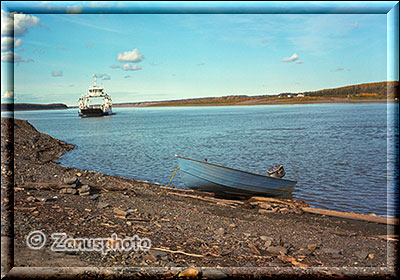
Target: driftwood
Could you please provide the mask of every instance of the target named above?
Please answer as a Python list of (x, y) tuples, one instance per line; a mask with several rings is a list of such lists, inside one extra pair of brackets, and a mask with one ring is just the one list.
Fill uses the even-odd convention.
[(214, 193), (202, 191), (196, 190), (186, 189), (182, 189), (174, 188), (170, 187), (160, 186), (160, 188), (165, 189), (169, 191), (181, 192), (186, 193), (191, 193), (203, 195), (207, 195), (213, 197), (214, 195)]
[(285, 199), (280, 199), (268, 197), (264, 197), (254, 196), (249, 199), (248, 200), (249, 203), (257, 202), (258, 203), (263, 203), (265, 202), (275, 204), (279, 204), (291, 207), (309, 207), (309, 205), (308, 204), (304, 202), (299, 200)]
[(371, 222), (385, 224), (396, 225), (400, 224), (397, 218), (387, 218), (375, 216), (364, 214), (350, 213), (331, 210), (319, 209), (307, 207), (302, 208), (303, 211), (309, 213), (325, 215), (356, 220), (359, 220)]
[(194, 257), (198, 257), (202, 258), (206, 256), (204, 255), (197, 254), (187, 253), (183, 251), (176, 251), (164, 248), (152, 248), (152, 250), (162, 251), (175, 254), (181, 254)]
[(244, 204), (244, 202), (240, 201), (231, 200), (219, 199), (211, 197), (204, 197), (196, 195), (185, 194), (179, 193), (170, 192), (169, 194), (170, 194), (182, 197), (187, 197), (205, 201), (210, 202), (216, 203), (221, 205), (230, 206), (236, 207), (237, 206)]

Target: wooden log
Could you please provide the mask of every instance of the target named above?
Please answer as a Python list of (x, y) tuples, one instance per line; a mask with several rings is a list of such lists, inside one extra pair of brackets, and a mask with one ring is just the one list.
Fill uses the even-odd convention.
[(187, 197), (200, 200), (216, 203), (221, 205), (232, 206), (237, 206), (243, 204), (243, 202), (239, 201), (230, 200), (220, 199), (209, 197), (205, 197), (194, 195), (178, 193), (171, 192), (168, 194), (170, 194), (182, 197)]
[(302, 207), (308, 207), (310, 206), (306, 203), (302, 201), (297, 200), (285, 199), (279, 199), (277, 198), (265, 197), (254, 196), (250, 198), (249, 197), (248, 202), (260, 202), (258, 203), (266, 202), (280, 204), (295, 207), (297, 206)]
[(397, 225), (399, 224), (399, 220), (396, 218), (386, 218), (377, 216), (373, 216), (365, 214), (351, 213), (337, 211), (331, 210), (320, 209), (307, 207), (303, 207), (302, 210), (305, 212), (314, 214), (318, 214), (337, 217), (351, 219), (355, 220), (359, 220), (371, 222), (384, 224)]

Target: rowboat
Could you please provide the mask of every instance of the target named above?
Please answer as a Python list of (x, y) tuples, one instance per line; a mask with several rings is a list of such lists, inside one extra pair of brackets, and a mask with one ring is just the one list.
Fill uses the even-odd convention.
[(178, 162), (179, 170), (182, 180), (185, 186), (191, 189), (215, 193), (217, 196), (239, 196), (243, 197), (258, 196), (287, 196), (291, 194), (297, 182), (296, 181), (258, 174), (231, 168), (203, 161), (193, 159), (177, 155), (175, 155)]

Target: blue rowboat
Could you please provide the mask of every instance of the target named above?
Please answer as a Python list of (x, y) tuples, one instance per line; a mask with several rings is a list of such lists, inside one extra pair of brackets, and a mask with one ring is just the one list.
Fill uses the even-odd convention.
[(297, 182), (296, 181), (267, 176), (239, 170), (189, 158), (176, 155), (178, 163), (180, 175), (185, 186), (191, 189), (212, 192), (218, 195), (225, 196), (242, 196), (246, 197), (253, 196), (286, 196), (291, 194)]

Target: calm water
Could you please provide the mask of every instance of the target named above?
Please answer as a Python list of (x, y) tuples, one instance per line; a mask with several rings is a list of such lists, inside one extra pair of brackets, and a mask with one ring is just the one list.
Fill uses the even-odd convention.
[[(393, 172), (387, 172), (394, 161), (393, 150), (394, 138), (387, 135), (394, 131), (392, 118), (388, 120), (387, 113), (398, 109), (398, 105), (374, 104), (315, 104), (313, 105), (292, 105), (229, 107), (151, 108), (115, 108), (116, 115), (100, 118), (78, 118), (77, 110), (22, 112), (16, 112), (15, 117), (29, 120), (38, 130), (78, 146), (74, 150), (65, 154), (61, 161), (63, 165), (102, 172), (107, 174), (123, 176), (167, 184), (177, 164), (174, 154), (200, 159), (208, 158), (209, 162), (258, 173), (265, 174), (267, 169), (275, 163), (282, 163), (286, 170), (286, 178), (298, 180), (298, 184), (294, 192), (295, 198), (304, 200), (314, 207), (369, 213), (373, 212), (382, 215), (391, 215), (396, 211), (394, 205), (398, 203), (394, 201)], [(179, 176), (173, 182), (175, 186), (183, 187)]]

